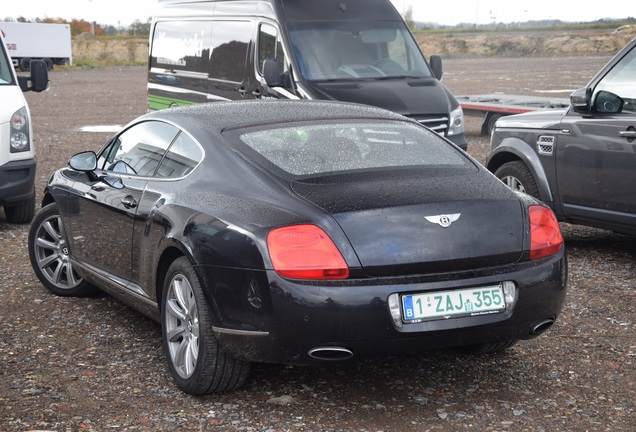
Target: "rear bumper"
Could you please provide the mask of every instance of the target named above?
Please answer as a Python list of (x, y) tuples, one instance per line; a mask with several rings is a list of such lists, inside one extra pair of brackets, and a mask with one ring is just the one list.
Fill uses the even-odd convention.
[[(320, 362), (307, 353), (318, 348), (331, 347), (351, 352), (354, 360), (372, 356), (419, 352), (514, 339), (529, 339), (537, 335), (533, 330), (538, 324), (556, 320), (564, 304), (566, 291), (567, 267), (564, 251), (540, 264), (533, 263), (511, 266), (505, 271), (485, 271), (480, 274), (450, 274), (427, 279), (419, 277), (396, 280), (373, 279), (333, 283), (303, 283), (282, 279), (271, 273), (241, 279), (268, 283), (260, 286), (262, 297), (258, 308), (250, 307), (248, 300), (250, 289), (234, 289), (233, 302), (223, 295), (215, 299), (221, 319), (215, 326), (216, 335), (224, 349), (235, 357), (251, 361), (297, 364), (314, 364)], [(516, 302), (512, 311), (480, 316), (444, 319), (397, 326), (392, 320), (388, 304), (388, 297), (394, 293), (404, 294), (497, 284), (503, 281), (513, 281), (516, 286)], [(244, 292), (245, 301), (241, 301)]]
[(27, 160), (13, 161), (1, 166), (0, 167), (0, 205), (9, 205), (30, 199), (34, 193), (36, 167), (36, 163), (35, 159), (29, 159)]

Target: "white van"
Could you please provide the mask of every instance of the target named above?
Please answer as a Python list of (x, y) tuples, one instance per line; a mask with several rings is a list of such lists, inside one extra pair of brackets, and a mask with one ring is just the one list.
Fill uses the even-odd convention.
[(236, 99), (302, 99), (337, 100), (378, 106), (412, 118), (466, 149), (463, 113), (459, 102), (441, 82), (443, 62), (439, 56), (430, 56), (428, 62), (401, 16), (389, 0), (158, 0), (158, 7), (153, 17), (150, 39), (148, 82), (148, 106), (152, 110), (196, 103)]
[(34, 61), (31, 66), (30, 76), (17, 76), (3, 38), (0, 33), (0, 206), (4, 207), (4, 214), (9, 223), (29, 223), (33, 217), (35, 210), (35, 181), (36, 165), (31, 118), (29, 109), (23, 91), (34, 91), (39, 92), (47, 89), (49, 84), (47, 66), (43, 61)]

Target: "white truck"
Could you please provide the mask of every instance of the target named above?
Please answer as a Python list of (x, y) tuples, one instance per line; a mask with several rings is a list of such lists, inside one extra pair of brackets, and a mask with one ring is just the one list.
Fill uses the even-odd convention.
[(33, 217), (35, 210), (35, 185), (36, 165), (32, 123), (29, 109), (23, 91), (29, 91), (41, 92), (49, 88), (48, 70), (43, 60), (34, 60), (30, 66), (30, 76), (18, 76), (13, 65), (3, 38), (0, 32), (0, 194), (0, 204), (4, 209), (4, 215), (9, 223), (29, 223)]
[(13, 60), (13, 64), (22, 71), (30, 71), (32, 60), (41, 60), (45, 62), (48, 70), (52, 69), (53, 65), (72, 65), (72, 52), (70, 24), (29, 23), (17, 22), (0, 22), (0, 29), (7, 49)]

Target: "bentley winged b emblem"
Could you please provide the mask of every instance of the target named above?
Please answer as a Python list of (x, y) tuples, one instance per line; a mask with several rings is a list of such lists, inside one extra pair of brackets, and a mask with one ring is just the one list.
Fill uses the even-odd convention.
[(425, 216), (425, 219), (430, 222), (435, 224), (439, 224), (441, 227), (446, 228), (450, 226), (454, 221), (458, 220), (461, 214), (457, 213), (458, 214), (439, 215), (429, 216)]

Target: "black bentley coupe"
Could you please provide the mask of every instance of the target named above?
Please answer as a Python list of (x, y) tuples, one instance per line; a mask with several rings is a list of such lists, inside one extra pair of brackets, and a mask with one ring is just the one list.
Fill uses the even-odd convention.
[(87, 151), (71, 156), (68, 166), (53, 173), (43, 195), (42, 207), (30, 226), (28, 246), (33, 269), (46, 288), (61, 296), (85, 296), (101, 289), (161, 324), (165, 354), (176, 385), (189, 394), (204, 394), (236, 389), (246, 381), (250, 363), (317, 364), (449, 348), (471, 353), (498, 351), (543, 333), (555, 322), (565, 301), (567, 273), (566, 254), (559, 226), (552, 211), (533, 197), (513, 191), (450, 141), (412, 120), (378, 108), (342, 102), (265, 101), (209, 103), (148, 113), (129, 123), (97, 152)]

